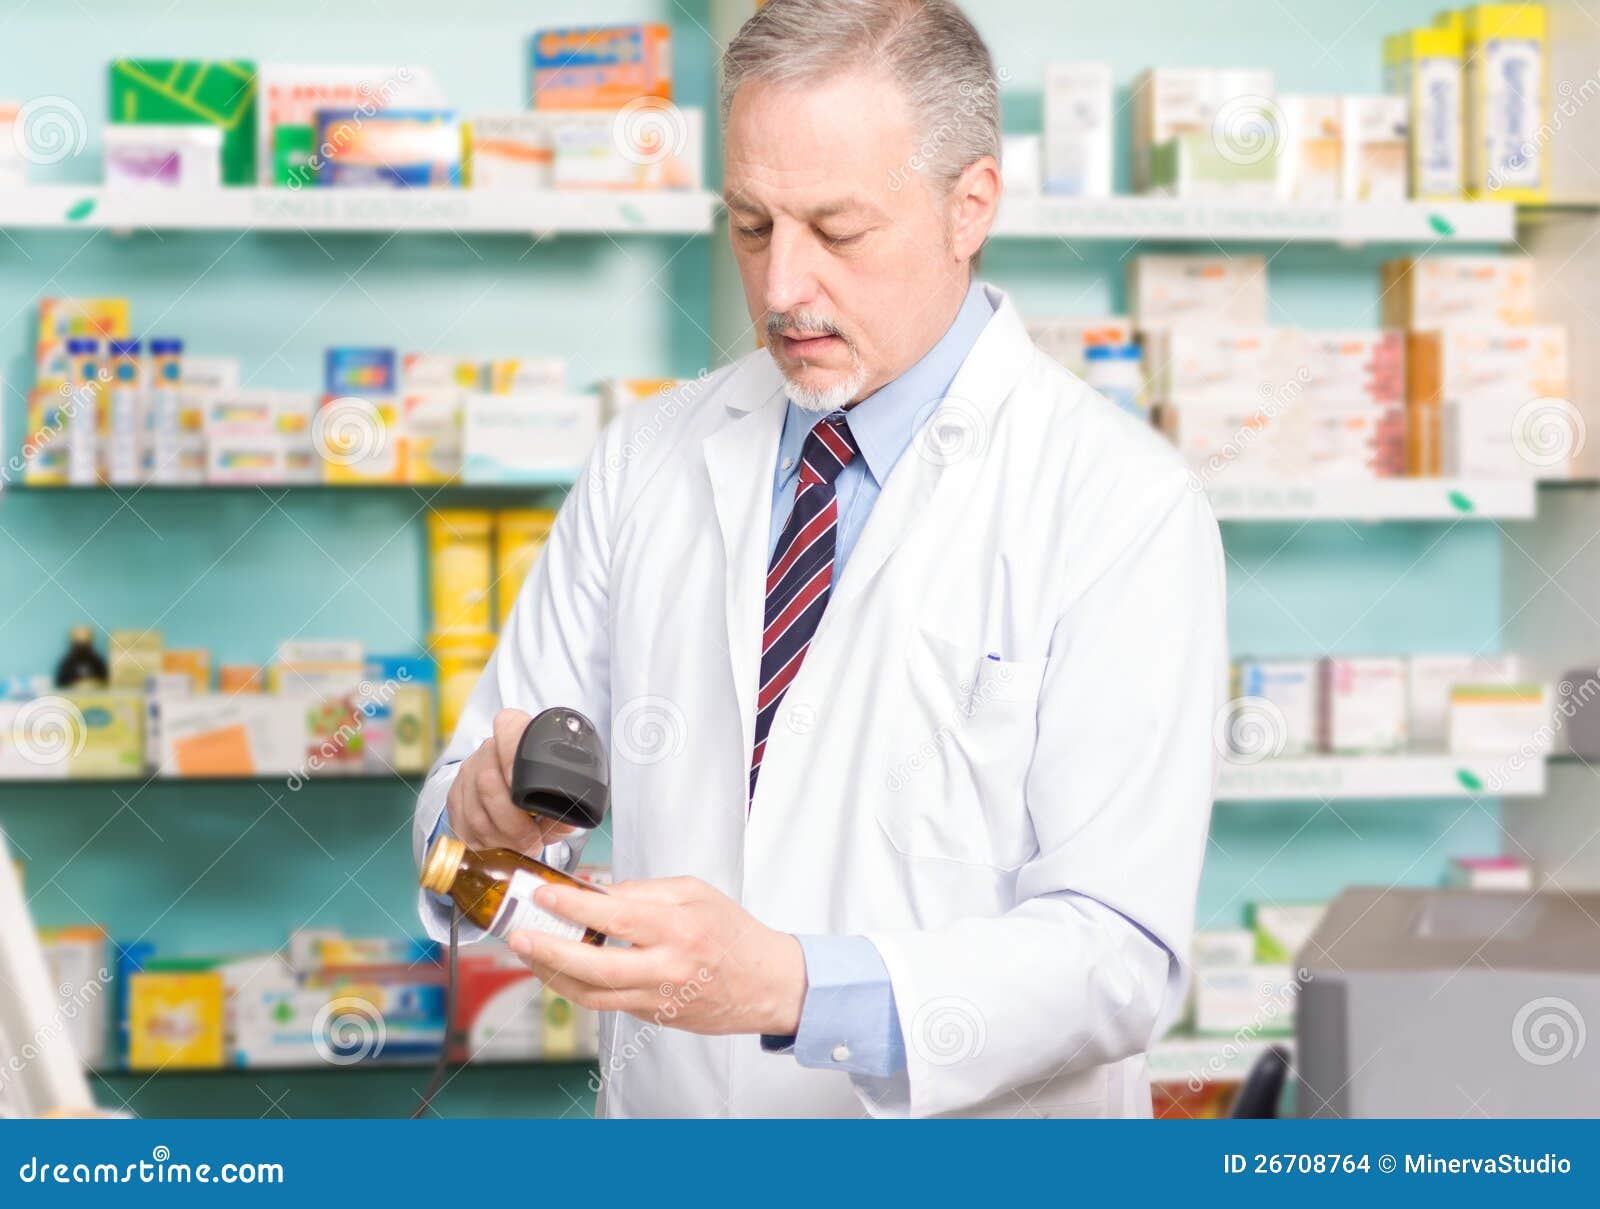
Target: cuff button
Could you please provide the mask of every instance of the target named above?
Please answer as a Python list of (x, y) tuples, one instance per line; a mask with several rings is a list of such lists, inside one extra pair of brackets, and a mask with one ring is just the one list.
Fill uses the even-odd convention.
[(844, 1044), (839, 1044), (834, 1047), (831, 1052), (831, 1058), (834, 1062), (841, 1063), (847, 1062), (851, 1057), (851, 1052), (849, 1046)]

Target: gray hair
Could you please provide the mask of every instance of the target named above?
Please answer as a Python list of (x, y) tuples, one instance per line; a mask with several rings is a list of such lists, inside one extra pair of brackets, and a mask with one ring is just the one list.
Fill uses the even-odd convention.
[(919, 130), (920, 144), (909, 165), (942, 190), (948, 190), (965, 169), (985, 156), (1001, 157), (999, 84), (988, 48), (965, 14), (950, 0), (769, 0), (742, 28), (723, 54), (720, 105), (725, 126), (737, 88), (753, 79), (782, 84), (813, 83), (861, 66), (881, 65), (902, 87)]

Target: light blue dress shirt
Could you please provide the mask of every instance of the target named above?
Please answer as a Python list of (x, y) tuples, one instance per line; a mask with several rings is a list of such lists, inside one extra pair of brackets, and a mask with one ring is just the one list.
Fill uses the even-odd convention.
[[(804, 954), (808, 983), (797, 1034), (793, 1037), (762, 1037), (762, 1047), (770, 1052), (792, 1052), (801, 1065), (885, 1078), (905, 1067), (905, 1052), (888, 971), (875, 946), (864, 936), (797, 936)], [(944, 396), (994, 311), (980, 284), (974, 280), (952, 325), (927, 354), (896, 379), (847, 410), (848, 425), (860, 451), (834, 482), (839, 514), (836, 537), (835, 583), (841, 575), (890, 472)], [(790, 402), (786, 415), (775, 476), (769, 542), (769, 560), (795, 501), (802, 448), (814, 425), (824, 417)]]

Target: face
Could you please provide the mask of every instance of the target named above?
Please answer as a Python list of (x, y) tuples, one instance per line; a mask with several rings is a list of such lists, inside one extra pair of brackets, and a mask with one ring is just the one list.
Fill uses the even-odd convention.
[(898, 84), (880, 71), (862, 69), (819, 83), (780, 85), (754, 80), (740, 87), (733, 99), (727, 130), (725, 188), (733, 244), (751, 317), (766, 333), (768, 348), (797, 403), (825, 412), (864, 398), (906, 370), (931, 348), (953, 320), (969, 283), (968, 263), (985, 238), (999, 194), (998, 166), (991, 157), (978, 162), (943, 196), (911, 167), (921, 139)]

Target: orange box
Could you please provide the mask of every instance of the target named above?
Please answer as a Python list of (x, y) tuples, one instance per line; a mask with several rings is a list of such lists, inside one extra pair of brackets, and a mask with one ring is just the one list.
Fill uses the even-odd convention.
[(531, 105), (537, 109), (617, 109), (641, 97), (672, 99), (670, 27), (664, 24), (635, 24), (604, 27), (556, 27), (535, 32), (531, 46)]

